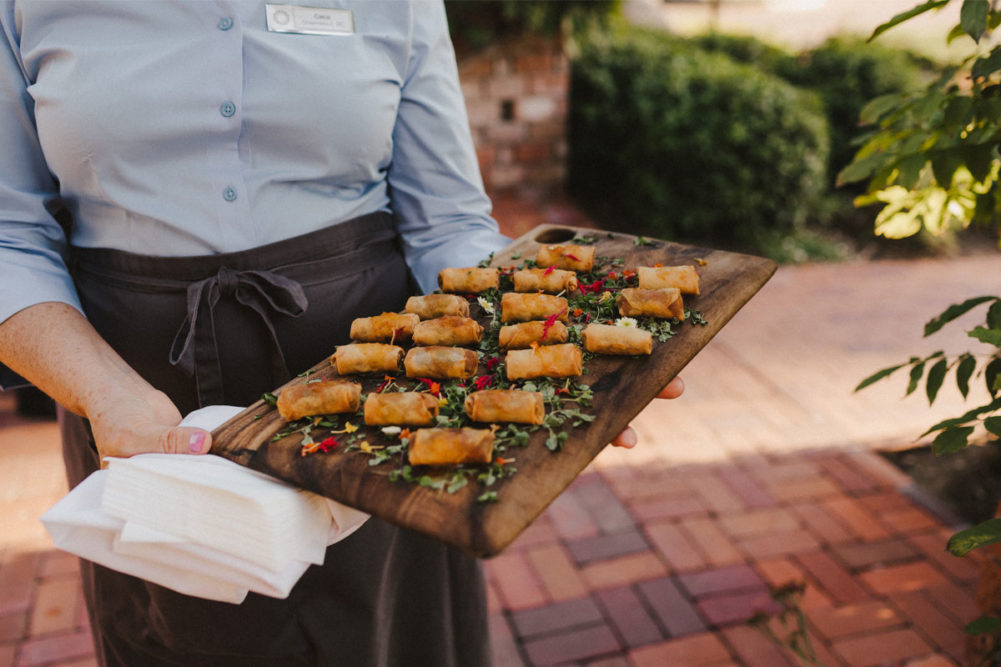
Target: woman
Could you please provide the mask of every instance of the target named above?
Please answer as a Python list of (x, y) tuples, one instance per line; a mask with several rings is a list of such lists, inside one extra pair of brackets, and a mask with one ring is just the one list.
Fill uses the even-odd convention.
[[(60, 402), (67, 476), (73, 486), (99, 467), (100, 456), (125, 456), (148, 451), (205, 453), (211, 444), (208, 432), (177, 426), (182, 414), (206, 404), (247, 405), (345, 340), (352, 318), (397, 309), (414, 288), (430, 292), (441, 267), (473, 264), (508, 241), (499, 235), (481, 186), (441, 2), (310, 1), (308, 7), (245, 2), (0, 1), (0, 146), (0, 323), (0, 360)], [(84, 582), (99, 658), (105, 665), (224, 664), (476, 665), (489, 663), (482, 579), (477, 562), (423, 537), (372, 519), (352, 537), (329, 548), (324, 566), (311, 568), (285, 601), (252, 595), (240, 606), (191, 598), (84, 562)]]

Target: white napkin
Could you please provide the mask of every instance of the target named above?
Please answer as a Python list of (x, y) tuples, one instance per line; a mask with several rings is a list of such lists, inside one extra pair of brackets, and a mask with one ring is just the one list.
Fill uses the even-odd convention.
[[(125, 459), (108, 459), (108, 469), (95, 472), (41, 517), (57, 547), (122, 572), (142, 578), (189, 595), (233, 603), (240, 603), (249, 591), (283, 599), (311, 563), (322, 564), (326, 546), (350, 535), (362, 525), (369, 515), (297, 488), (216, 456), (145, 454)], [(212, 406), (192, 413), (181, 424), (212, 429), (242, 410), (231, 406)]]

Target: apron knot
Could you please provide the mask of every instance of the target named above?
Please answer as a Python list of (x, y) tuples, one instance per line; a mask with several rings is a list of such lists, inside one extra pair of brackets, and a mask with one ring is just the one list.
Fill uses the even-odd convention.
[(187, 313), (172, 343), (169, 362), (195, 378), (200, 406), (220, 403), (223, 399), (222, 373), (215, 332), (214, 311), (221, 298), (232, 299), (257, 313), (272, 339), (271, 365), (275, 384), (289, 380), (289, 373), (272, 320), (274, 316), (298, 317), (305, 313), (308, 303), (302, 287), (298, 282), (271, 271), (246, 270), (238, 271), (223, 266), (214, 275), (187, 286)]

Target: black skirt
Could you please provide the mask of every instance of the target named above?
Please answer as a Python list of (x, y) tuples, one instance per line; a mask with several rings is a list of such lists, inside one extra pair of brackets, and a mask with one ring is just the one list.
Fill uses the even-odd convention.
[[(110, 250), (76, 249), (71, 266), (88, 320), (134, 369), (173, 400), (183, 414), (207, 404), (248, 405), (295, 374), (305, 371), (347, 339), (351, 320), (356, 317), (400, 310), (411, 288), (390, 215), (373, 214), (317, 232), (245, 252), (185, 258), (157, 258)], [(82, 560), (85, 592), (99, 660), (107, 665), (222, 665), (473, 666), (490, 664), (485, 595), (480, 562), (437, 542), (372, 518), (352, 536), (328, 548), (323, 566), (311, 566), (284, 601), (251, 593), (241, 605), (233, 605), (190, 597)], [(86, 421), (61, 410), (64, 457), (71, 488), (100, 466)]]

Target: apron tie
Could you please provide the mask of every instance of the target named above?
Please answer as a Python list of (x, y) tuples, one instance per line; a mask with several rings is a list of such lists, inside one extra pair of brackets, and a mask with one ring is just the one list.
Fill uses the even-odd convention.
[(272, 345), (271, 360), (272, 376), (277, 384), (289, 380), (289, 373), (272, 320), (273, 315), (299, 317), (305, 312), (308, 302), (302, 287), (298, 282), (270, 271), (247, 270), (237, 271), (224, 266), (213, 276), (190, 284), (187, 288), (187, 313), (172, 343), (169, 359), (170, 364), (195, 377), (200, 407), (223, 402), (222, 372), (215, 333), (214, 310), (221, 298), (234, 298), (240, 304), (253, 310), (258, 314), (271, 337)]

